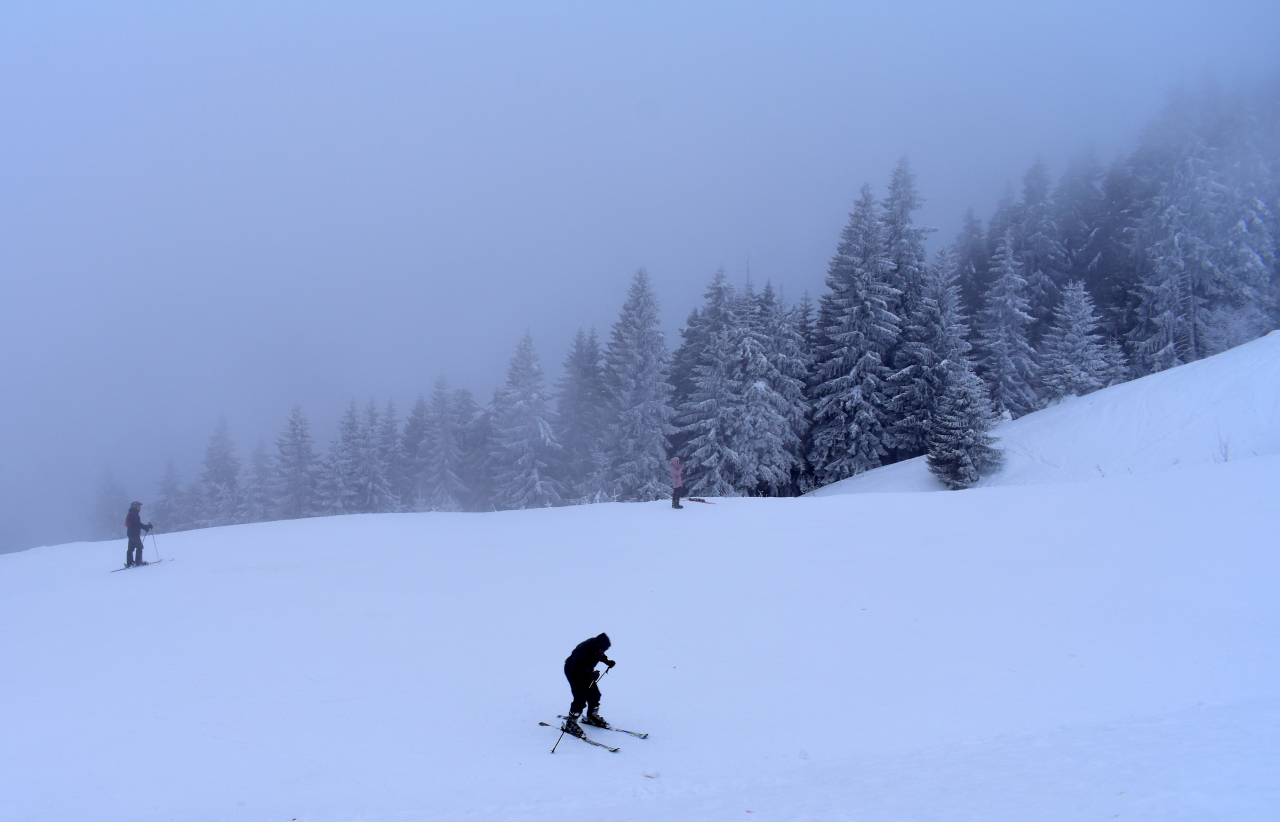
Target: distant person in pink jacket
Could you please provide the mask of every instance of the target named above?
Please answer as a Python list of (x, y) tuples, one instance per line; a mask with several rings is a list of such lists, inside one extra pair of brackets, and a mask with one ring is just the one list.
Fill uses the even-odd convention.
[(684, 508), (679, 501), (681, 497), (685, 495), (682, 478), (682, 474), (683, 468), (678, 457), (672, 457), (669, 464), (669, 469), (672, 481), (673, 490), (672, 493), (672, 507), (678, 509)]

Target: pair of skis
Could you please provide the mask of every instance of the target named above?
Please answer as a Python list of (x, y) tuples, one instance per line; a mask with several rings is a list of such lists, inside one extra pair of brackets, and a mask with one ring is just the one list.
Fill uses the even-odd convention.
[(118, 568), (111, 571), (113, 573), (140, 567), (157, 564), (166, 560), (162, 559), (155, 560)]
[[(574, 736), (591, 745), (603, 748), (611, 752), (619, 752), (620, 748), (608, 745), (590, 738), (579, 728), (575, 731), (568, 728), (565, 722), (569, 719), (563, 715), (558, 715), (562, 722), (559, 726), (544, 722), (539, 722), (540, 726), (548, 727), (560, 730), (564, 733)], [(603, 729), (628, 734), (637, 738), (646, 739), (649, 734), (625, 730), (609, 726), (591, 726), (595, 727), (602, 727)]]

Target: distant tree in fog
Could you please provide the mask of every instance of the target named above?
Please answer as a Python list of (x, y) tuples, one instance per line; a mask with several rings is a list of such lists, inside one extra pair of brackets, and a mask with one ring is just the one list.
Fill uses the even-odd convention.
[(671, 404), (672, 388), (668, 380), (670, 357), (660, 325), (659, 307), (646, 270), (640, 269), (634, 277), (618, 320), (614, 323), (605, 357), (607, 382), (613, 414), (609, 454), (615, 491), (619, 499), (643, 501), (662, 498), (670, 494), (670, 481), (667, 471), (670, 444), (668, 438), (676, 431), (671, 422), (675, 412)]
[(99, 540), (114, 539), (122, 539), (125, 535), (125, 518), (132, 500), (127, 490), (111, 470), (107, 470), (100, 478), (97, 489), (96, 501), (90, 523), (92, 537)]
[(274, 508), (273, 517), (279, 519), (297, 519), (314, 515), (318, 508), (317, 484), (319, 467), (309, 423), (300, 406), (294, 406), (283, 430), (275, 442), (277, 451), (274, 460), (272, 496)]
[(226, 420), (221, 418), (206, 446), (203, 471), (201, 475), (199, 495), (202, 508), (198, 516), (198, 523), (204, 527), (235, 524), (240, 503), (240, 487), (239, 478), (241, 463), (236, 454)]

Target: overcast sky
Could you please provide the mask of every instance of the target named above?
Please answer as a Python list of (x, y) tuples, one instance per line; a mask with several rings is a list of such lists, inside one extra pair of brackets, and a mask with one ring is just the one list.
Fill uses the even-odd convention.
[(226, 416), (243, 458), (260, 437), (272, 441), (294, 403), (302, 403), (323, 446), (348, 401), (394, 400), (402, 413), (441, 374), (487, 400), (522, 334), (530, 329), (551, 380), (577, 327), (595, 325), (606, 337), (636, 268), (647, 267), (663, 306), (668, 344), (716, 268), (816, 296), (849, 207), (863, 181), (882, 193), (895, 160), (909, 156), (926, 204), (916, 217), (950, 242), (970, 205), (985, 219), (1002, 192), (1040, 154), (1057, 177), (1069, 155), (1090, 143), (1106, 161), (1126, 150), (1175, 86), (1214, 77), (1228, 86), (1278, 70), (1280, 5), (1274, 2), (1112, 3), (493, 3), (103, 4), (7, 3), (0, 5), (0, 328), (0, 488), (6, 501), (0, 551), (80, 537), (102, 472), (112, 468), (137, 498), (149, 501), (169, 456), (192, 479), (217, 418)]

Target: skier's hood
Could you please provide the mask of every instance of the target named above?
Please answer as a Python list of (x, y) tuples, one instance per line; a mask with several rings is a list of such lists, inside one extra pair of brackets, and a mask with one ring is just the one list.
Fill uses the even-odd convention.
[(607, 634), (603, 632), (602, 633), (593, 638), (594, 645), (602, 652), (608, 650), (611, 646), (611, 641)]

